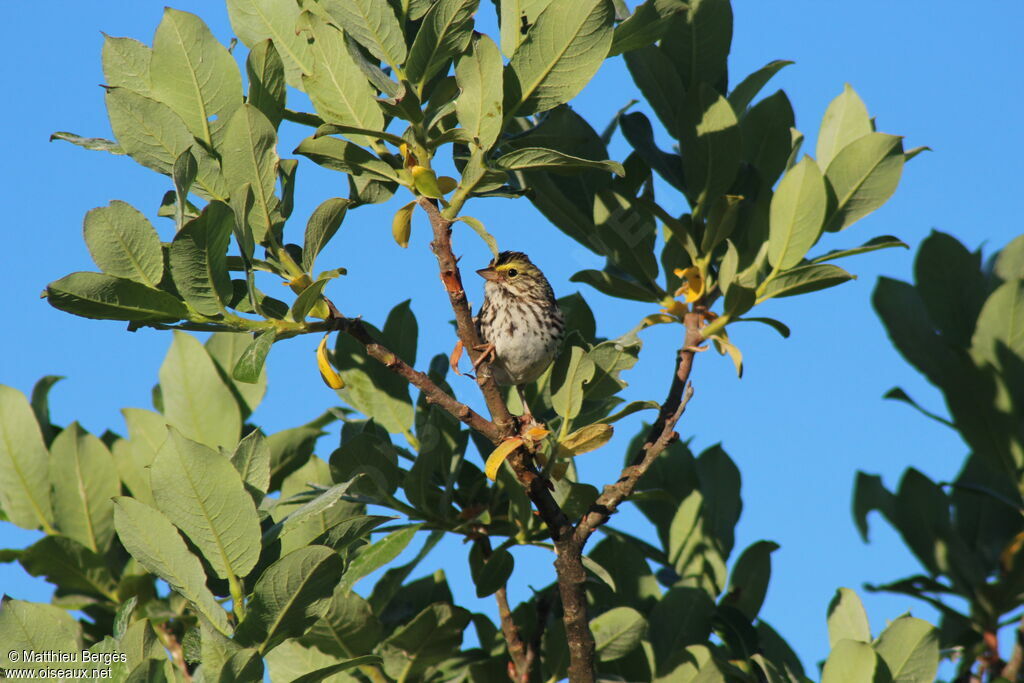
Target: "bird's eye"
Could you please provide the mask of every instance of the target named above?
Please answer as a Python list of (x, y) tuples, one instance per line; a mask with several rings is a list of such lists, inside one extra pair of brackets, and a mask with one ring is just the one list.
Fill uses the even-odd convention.
[(508, 277), (512, 278), (517, 277), (518, 273), (517, 269), (513, 268), (509, 268), (507, 272)]

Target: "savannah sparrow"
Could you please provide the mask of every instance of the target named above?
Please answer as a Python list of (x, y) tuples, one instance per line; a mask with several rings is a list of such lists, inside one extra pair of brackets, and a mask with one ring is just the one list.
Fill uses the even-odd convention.
[(552, 288), (543, 274), (523, 252), (507, 251), (500, 253), (487, 267), (477, 271), (485, 280), (485, 299), (475, 320), (485, 353), (481, 358), (493, 357), (491, 368), (492, 375), (499, 384), (516, 386), (523, 404), (524, 416), (529, 422), (533, 420), (521, 386), (533, 382), (546, 370), (554, 358), (564, 333), (563, 316), (556, 302)]

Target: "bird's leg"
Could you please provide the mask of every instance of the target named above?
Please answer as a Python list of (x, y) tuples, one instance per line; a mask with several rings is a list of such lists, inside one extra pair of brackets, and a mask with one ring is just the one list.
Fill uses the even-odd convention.
[(474, 350), (481, 352), (481, 354), (473, 363), (473, 369), (477, 370), (480, 365), (485, 362), (493, 362), (496, 357), (495, 347), (493, 343), (486, 343), (474, 347)]
[(520, 431), (521, 433), (539, 425), (530, 410), (523, 385), (515, 385), (517, 391), (524, 411), (520, 417)]

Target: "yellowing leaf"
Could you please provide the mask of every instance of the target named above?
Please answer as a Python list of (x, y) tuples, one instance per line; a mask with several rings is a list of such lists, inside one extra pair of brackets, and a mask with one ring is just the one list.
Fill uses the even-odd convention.
[(575, 456), (595, 450), (606, 444), (611, 439), (614, 429), (612, 425), (606, 424), (592, 424), (577, 430), (568, 435), (559, 442), (560, 451), (559, 455), (568, 456)]
[(492, 481), (496, 479), (497, 473), (501, 465), (514, 450), (523, 444), (523, 439), (518, 437), (514, 437), (504, 440), (488, 457), (485, 466), (485, 472), (488, 478)]
[(317, 360), (319, 371), (324, 382), (331, 388), (337, 390), (344, 387), (344, 381), (338, 373), (332, 366), (328, 357), (327, 346), (327, 342), (329, 335), (325, 335), (321, 341), (317, 349)]
[(534, 441), (542, 439), (550, 433), (550, 431), (542, 427), (538, 426), (535, 426), (526, 431), (526, 437)]
[(719, 353), (724, 354), (728, 353), (733, 362), (737, 372), (738, 377), (741, 378), (743, 371), (743, 359), (741, 351), (729, 341), (728, 337), (724, 331), (722, 331), (710, 337), (713, 341)]
[(421, 195), (432, 198), (443, 198), (443, 193), (438, 184), (438, 180), (436, 175), (432, 170), (422, 166), (414, 166), (411, 170), (416, 191)]
[(695, 265), (684, 269), (675, 269), (674, 272), (678, 277), (682, 278), (683, 282), (679, 289), (675, 292), (675, 296), (685, 295), (685, 301), (690, 304), (700, 298), (704, 292), (704, 280), (699, 269)]
[(415, 200), (398, 209), (394, 216), (392, 224), (392, 233), (395, 240), (398, 245), (405, 249), (408, 245), (411, 233), (411, 218), (415, 205)]

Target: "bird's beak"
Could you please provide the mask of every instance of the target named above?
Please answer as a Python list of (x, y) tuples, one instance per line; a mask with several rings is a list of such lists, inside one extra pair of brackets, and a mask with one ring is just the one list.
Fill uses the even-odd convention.
[(476, 271), (478, 275), (489, 281), (494, 281), (499, 280), (500, 276), (498, 272), (495, 268), (491, 267), (487, 267)]

